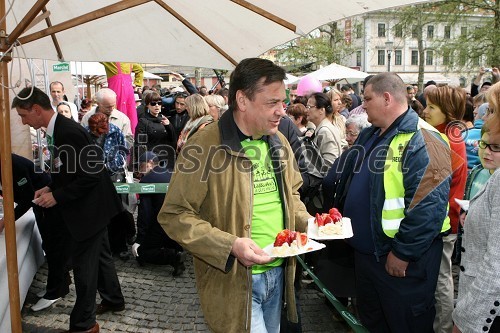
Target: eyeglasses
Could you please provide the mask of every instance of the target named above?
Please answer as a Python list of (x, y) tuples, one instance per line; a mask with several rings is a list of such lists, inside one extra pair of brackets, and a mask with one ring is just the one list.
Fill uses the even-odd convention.
[(149, 105), (154, 106), (158, 105), (161, 106), (162, 104), (162, 102), (160, 101), (153, 101), (149, 103)]
[(346, 136), (355, 137), (357, 137), (359, 134), (359, 132), (355, 132), (347, 131), (346, 134)]
[(500, 144), (489, 144), (482, 140), (479, 140), (478, 144), (481, 149), (486, 149), (487, 147), (493, 152), (500, 152)]
[(307, 104), (306, 109), (310, 110), (309, 109), (313, 108), (317, 108), (317, 106), (312, 105), (308, 105)]

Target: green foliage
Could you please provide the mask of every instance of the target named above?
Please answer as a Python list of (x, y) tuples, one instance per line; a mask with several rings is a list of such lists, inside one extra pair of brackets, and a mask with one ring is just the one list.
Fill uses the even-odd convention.
[(332, 22), (321, 27), (304, 37), (298, 38), (290, 42), (276, 48), (277, 53), (276, 57), (278, 62), (281, 66), (292, 67), (296, 68), (303, 64), (309, 63), (313, 62), (319, 64), (327, 65), (333, 62), (340, 63), (355, 52), (354, 48), (345, 41), (344, 31), (337, 28), (337, 22)]

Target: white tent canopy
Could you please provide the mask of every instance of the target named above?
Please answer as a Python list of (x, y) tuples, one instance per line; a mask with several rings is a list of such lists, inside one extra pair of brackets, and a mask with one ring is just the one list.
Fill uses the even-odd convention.
[(330, 80), (337, 81), (341, 80), (345, 80), (350, 83), (358, 82), (362, 80), (370, 74), (364, 72), (353, 69), (334, 63), (329, 65), (308, 74), (309, 75), (319, 80), (324, 80), (322, 81)]
[[(22, 45), (27, 58), (73, 61), (114, 61), (186, 65), (206, 68), (231, 69), (242, 59), (257, 56), (276, 46), (296, 38), (326, 23), (359, 14), (386, 8), (427, 1), (419, 0), (384, 0), (344, 1), (318, 0), (312, 5), (305, 5), (303, 1), (295, 0), (230, 0), (191, 1), (177, 0), (91, 0), (79, 1), (57, 0), (14, 0), (6, 20), (8, 36), (31, 9), (36, 6), (37, 10), (24, 22), (24, 27), (30, 27), (17, 38)], [(50, 19), (50, 28), (45, 19)], [(7, 8), (10, 2), (4, 0)]]

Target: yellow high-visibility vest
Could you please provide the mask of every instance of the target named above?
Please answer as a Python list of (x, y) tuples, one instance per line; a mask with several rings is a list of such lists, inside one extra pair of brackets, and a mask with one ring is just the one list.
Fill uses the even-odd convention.
[[(399, 227), (401, 222), (405, 216), (404, 213), (405, 205), (404, 198), (405, 192), (403, 180), (402, 163), (402, 156), (409, 141), (416, 132), (411, 133), (398, 133), (393, 139), (390, 144), (385, 163), (384, 172), (384, 179), (385, 199), (382, 211), (382, 227), (385, 234), (389, 237), (394, 238), (395, 234), (399, 231)], [(448, 138), (420, 118), (418, 124), (418, 129), (425, 129), (433, 131), (440, 134), (448, 145)], [(450, 220), (447, 214), (443, 222), (441, 232), (451, 229)], [(449, 203), (447, 209), (449, 209)]]

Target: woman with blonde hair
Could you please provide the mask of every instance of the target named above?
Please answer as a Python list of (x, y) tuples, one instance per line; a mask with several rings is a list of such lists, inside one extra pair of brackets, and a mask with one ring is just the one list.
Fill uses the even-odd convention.
[(348, 145), (346, 139), (346, 129), (345, 124), (346, 118), (340, 114), (343, 108), (342, 96), (344, 95), (338, 90), (333, 88), (327, 92), (327, 96), (330, 98), (333, 112), (329, 117), (333, 125), (339, 130), (341, 142), (340, 142), (342, 149), (346, 149)]
[(185, 98), (186, 109), (190, 118), (187, 122), (180, 134), (177, 144), (177, 152), (180, 152), (187, 139), (199, 130), (203, 128), (208, 124), (214, 122), (214, 118), (210, 115), (209, 111), (209, 107), (207, 103), (203, 97), (199, 94), (194, 94), (189, 96)]
[(225, 100), (221, 95), (217, 95), (214, 94), (210, 95), (204, 96), (205, 100), (207, 103), (209, 108), (209, 112), (211, 116), (212, 116), (214, 120), (218, 120), (223, 113), (223, 112), (227, 110), (227, 106), (225, 102)]

